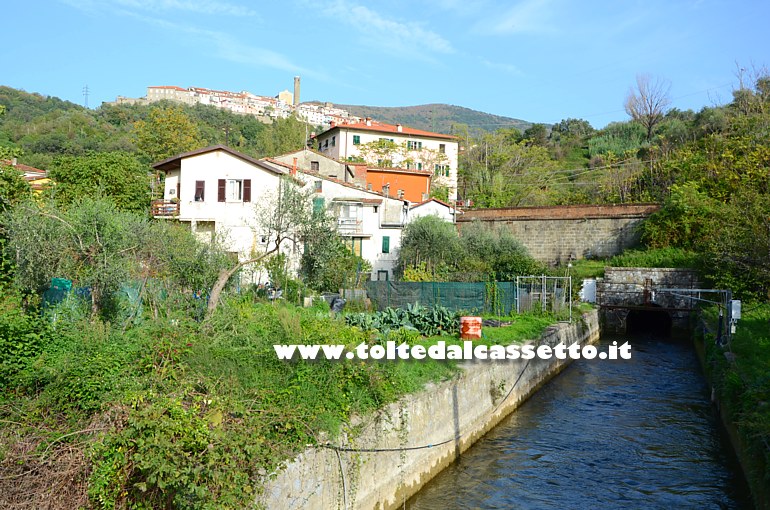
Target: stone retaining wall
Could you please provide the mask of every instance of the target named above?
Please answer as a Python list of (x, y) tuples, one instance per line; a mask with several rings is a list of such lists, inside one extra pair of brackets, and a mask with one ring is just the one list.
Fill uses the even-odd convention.
[[(479, 361), (465, 363), (459, 376), (448, 381), (427, 386), (423, 391), (406, 396), (380, 411), (351, 424), (351, 432), (336, 440), (335, 444), (358, 450), (391, 450), (350, 452), (324, 448), (309, 448), (292, 461), (266, 485), (266, 490), (257, 502), (266, 508), (280, 510), (299, 509), (388, 510), (401, 508), (406, 500), (511, 412), (566, 365), (570, 360), (535, 360)], [(547, 345), (597, 342), (599, 337), (598, 312), (591, 311), (570, 324), (560, 324), (550, 327), (538, 342)]]
[(571, 260), (587, 258), (599, 258), (612, 256), (637, 245), (639, 241), (638, 225), (660, 207), (654, 204), (636, 204), (605, 206), (591, 205), (511, 208), (472, 210), (466, 211), (456, 219), (459, 231), (470, 222), (477, 220), (502, 226), (510, 231), (527, 249), (530, 255), (539, 261), (551, 264), (565, 263)]

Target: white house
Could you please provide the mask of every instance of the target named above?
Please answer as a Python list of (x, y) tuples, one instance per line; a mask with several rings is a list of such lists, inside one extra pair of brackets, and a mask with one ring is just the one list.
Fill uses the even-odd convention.
[(363, 157), (361, 147), (380, 140), (387, 140), (399, 147), (398, 151), (388, 155), (388, 165), (383, 161), (368, 161), (371, 165), (422, 170), (429, 170), (434, 172), (433, 184), (445, 186), (449, 189), (449, 200), (457, 200), (458, 164), (458, 142), (454, 136), (414, 129), (398, 124), (394, 125), (382, 123), (367, 118), (359, 122), (354, 121), (341, 124), (332, 124), (330, 128), (316, 136), (318, 150), (329, 157), (339, 160)]
[[(316, 193), (313, 207), (325, 207), (337, 215), (339, 232), (350, 244), (352, 250), (372, 263), (372, 279), (390, 279), (395, 266), (396, 250), (400, 244), (401, 232), (409, 211), (408, 202), (363, 189), (355, 185), (313, 172), (296, 170), (292, 165), (272, 160), (257, 160), (225, 146), (218, 145), (178, 155), (155, 164), (154, 168), (165, 173), (164, 198), (153, 202), (153, 215), (158, 218), (172, 218), (189, 225), (199, 238), (206, 240), (218, 239), (227, 246), (227, 250), (242, 260), (249, 258), (252, 253), (264, 251), (269, 241), (267, 233), (258, 223), (255, 204), (272, 200), (278, 192), (281, 178), (289, 177)], [(281, 247), (296, 269), (301, 247), (298, 243), (287, 243)], [(260, 275), (256, 274), (251, 276), (256, 282)]]
[(430, 198), (430, 199), (411, 205), (408, 219), (411, 221), (419, 217), (431, 215), (436, 216), (446, 221), (455, 223), (457, 215), (463, 213), (451, 205), (436, 198)]
[(371, 279), (379, 280), (392, 279), (401, 240), (401, 234), (409, 214), (409, 202), (398, 198), (386, 196), (378, 192), (368, 190), (356, 183), (343, 181), (321, 173), (307, 170), (288, 163), (269, 158), (262, 161), (278, 169), (283, 169), (294, 175), (297, 179), (306, 183), (306, 188), (315, 192), (314, 207), (324, 207), (337, 217), (338, 231), (354, 253), (369, 261), (372, 265)]

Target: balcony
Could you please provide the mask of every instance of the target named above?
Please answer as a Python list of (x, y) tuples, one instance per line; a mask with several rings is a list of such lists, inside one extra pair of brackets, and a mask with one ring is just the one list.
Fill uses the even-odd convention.
[(179, 202), (170, 200), (158, 199), (151, 202), (151, 213), (154, 218), (173, 218), (179, 216)]
[(338, 232), (342, 235), (351, 235), (358, 234), (362, 233), (362, 221), (357, 220), (357, 218), (348, 218), (342, 217), (338, 219)]

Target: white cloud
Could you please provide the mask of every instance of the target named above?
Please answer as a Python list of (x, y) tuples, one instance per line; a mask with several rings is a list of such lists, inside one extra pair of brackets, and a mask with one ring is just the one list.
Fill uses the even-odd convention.
[(325, 13), (330, 16), (351, 26), (359, 32), (369, 44), (389, 52), (419, 59), (426, 59), (425, 51), (436, 53), (451, 54), (455, 51), (450, 42), (438, 34), (425, 28), (421, 24), (412, 22), (402, 22), (390, 19), (364, 6), (351, 3), (346, 0), (336, 0), (326, 6)]
[(510, 74), (519, 76), (523, 75), (522, 71), (515, 65), (503, 63), (493, 62), (486, 59), (482, 59), (481, 62), (483, 65), (491, 69), (504, 72)]
[(257, 12), (251, 8), (217, 0), (107, 0), (103, 1), (93, 0), (61, 0), (65, 3), (82, 10), (93, 11), (100, 9), (120, 8), (141, 11), (149, 13), (157, 13), (169, 11), (186, 12), (199, 14), (244, 17), (256, 16)]
[[(207, 48), (207, 52), (220, 59), (257, 68), (265, 67), (302, 75), (313, 77), (320, 80), (328, 81), (330, 79), (325, 74), (306, 69), (296, 64), (287, 56), (273, 50), (243, 43), (237, 40), (229, 34), (224, 32), (198, 28), (194, 26), (170, 21), (136, 12), (125, 8), (113, 8), (113, 13), (134, 18), (145, 24), (157, 26), (166, 31), (172, 31), (186, 35), (182, 40), (201, 45)], [(82, 3), (84, 0), (75, 0)]]
[(523, 0), (510, 9), (487, 21), (482, 25), (477, 25), (478, 30), (500, 34), (545, 34), (558, 32), (552, 19), (554, 10), (553, 0)]

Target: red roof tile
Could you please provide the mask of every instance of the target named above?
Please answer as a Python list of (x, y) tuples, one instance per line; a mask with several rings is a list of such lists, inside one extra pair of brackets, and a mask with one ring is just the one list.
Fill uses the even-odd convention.
[(408, 135), (435, 138), (441, 138), (451, 140), (456, 140), (455, 136), (425, 131), (407, 127), (402, 125), (399, 132), (399, 125), (395, 125), (387, 124), (372, 120), (367, 123), (366, 121), (362, 122), (350, 122), (336, 125), (327, 130), (327, 132), (337, 129), (341, 129), (370, 131), (384, 133)]

